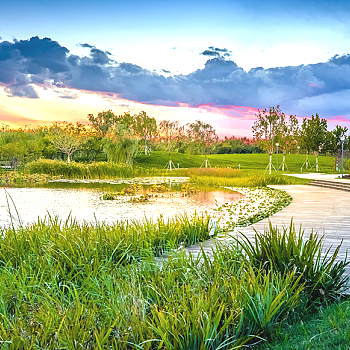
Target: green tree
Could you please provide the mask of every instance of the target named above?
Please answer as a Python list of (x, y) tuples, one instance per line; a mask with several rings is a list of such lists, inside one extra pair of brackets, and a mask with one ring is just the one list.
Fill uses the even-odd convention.
[(205, 166), (207, 169), (208, 165), (207, 155), (210, 150), (211, 146), (215, 144), (219, 140), (214, 129), (211, 124), (204, 123), (198, 120), (193, 123), (188, 124), (187, 131), (188, 136), (191, 141), (199, 146), (201, 153), (205, 155)]
[(10, 131), (5, 131), (0, 133), (0, 154), (1, 160), (8, 161), (12, 167), (16, 167), (19, 163), (23, 163), (37, 159), (41, 156), (41, 151), (38, 140), (38, 136), (33, 133), (25, 132), (21, 130), (16, 131), (12, 130)]
[[(319, 153), (321, 152), (326, 140), (327, 128), (327, 119), (321, 119), (317, 113), (314, 115), (313, 114), (311, 119), (305, 118), (303, 120), (300, 137), (301, 141), (301, 146), (307, 151), (307, 156), (310, 152), (314, 152), (316, 156), (316, 171), (318, 172), (319, 169), (318, 160)], [(308, 167), (308, 157), (307, 158), (306, 163), (306, 167)]]
[(179, 125), (179, 121), (161, 120), (158, 125), (158, 129), (157, 133), (160, 145), (164, 145), (165, 150), (169, 153), (169, 164), (171, 164), (171, 154), (178, 146), (180, 138), (184, 135), (184, 127)]
[(262, 149), (269, 153), (270, 159), (268, 167), (269, 169), (269, 174), (271, 174), (272, 159), (272, 155), (274, 152), (275, 144), (281, 140), (281, 134), (285, 132), (285, 114), (281, 110), (279, 105), (276, 107), (269, 107), (269, 110), (265, 109), (261, 111), (259, 109), (256, 115), (256, 120), (254, 123), (252, 128), (254, 140), (257, 141)]
[(285, 161), (287, 153), (295, 152), (298, 142), (300, 131), (299, 124), (298, 120), (296, 116), (290, 115), (288, 122), (285, 118), (281, 118), (279, 123), (278, 130), (277, 138), (283, 155), (283, 159), (281, 165), (281, 170), (284, 171), (285, 169), (286, 163)]
[(150, 117), (143, 111), (141, 111), (138, 115), (134, 115), (133, 122), (133, 127), (134, 135), (136, 135), (139, 139), (144, 140), (144, 147), (145, 155), (150, 154), (151, 150), (150, 143), (153, 137), (156, 135), (157, 131), (157, 124), (155, 119)]
[(322, 149), (322, 153), (331, 152), (329, 153), (335, 154), (342, 146), (341, 137), (344, 137), (344, 149), (347, 149), (349, 146), (349, 137), (346, 135), (348, 131), (348, 128), (337, 125), (334, 130), (330, 131), (327, 131), (325, 138), (325, 142)]
[(88, 119), (94, 128), (100, 135), (100, 136), (104, 137), (114, 128), (117, 123), (120, 123), (118, 116), (117, 116), (110, 110), (107, 111), (99, 112), (96, 117), (92, 114), (88, 114)]
[(132, 166), (138, 150), (138, 141), (133, 135), (132, 130), (126, 127), (122, 124), (117, 124), (114, 128), (103, 140), (103, 144), (109, 161), (120, 163), (130, 166)]

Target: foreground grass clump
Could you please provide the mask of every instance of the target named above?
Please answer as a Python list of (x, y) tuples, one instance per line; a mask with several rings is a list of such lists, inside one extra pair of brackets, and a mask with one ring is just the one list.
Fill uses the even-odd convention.
[(255, 244), (251, 243), (248, 237), (243, 235), (243, 241), (238, 241), (247, 255), (251, 265), (260, 270), (261, 269), (278, 271), (283, 274), (292, 271), (301, 276), (301, 280), (305, 286), (305, 292), (307, 296), (305, 303), (307, 306), (312, 305), (316, 302), (322, 303), (336, 300), (339, 296), (339, 291), (345, 289), (348, 278), (344, 276), (345, 268), (350, 262), (345, 260), (335, 262), (341, 245), (336, 248), (334, 252), (330, 255), (330, 247), (326, 253), (323, 252), (322, 237), (312, 232), (309, 237), (305, 240), (304, 232), (300, 229), (298, 234), (292, 222), (288, 229), (284, 228), (282, 232), (276, 228), (272, 227), (271, 222), (269, 230), (262, 234), (256, 232), (255, 237)]
[(51, 263), (61, 271), (66, 270), (70, 272), (75, 271), (73, 265), (95, 270), (107, 263), (104, 259), (108, 259), (108, 264), (123, 264), (149, 256), (158, 256), (164, 252), (183, 246), (188, 246), (209, 239), (209, 217), (195, 215), (191, 218), (185, 214), (166, 220), (161, 217), (154, 221), (146, 219), (142, 222), (138, 221), (117, 222), (112, 225), (104, 224), (93, 225), (89, 224), (81, 224), (69, 219), (65, 222), (61, 222), (57, 217), (50, 217), (45, 221), (41, 221), (25, 228), (2, 230), (0, 240), (0, 264), (7, 260), (13, 268), (18, 268), (23, 261), (31, 261), (31, 256), (36, 256), (48, 264)]
[[(272, 264), (257, 264), (253, 255), (249, 254), (251, 247), (243, 242), (217, 246), (209, 257), (203, 250), (195, 257), (184, 252), (174, 253), (161, 262), (154, 259), (156, 240), (151, 240), (147, 237), (154, 231), (163, 232), (165, 225), (163, 221), (158, 221), (147, 234), (138, 234), (142, 229), (141, 224), (118, 235), (114, 231), (124, 231), (111, 226), (70, 225), (52, 220), (50, 224), (39, 223), (28, 228), (4, 231), (0, 237), (0, 340), (4, 349), (27, 349), (31, 348), (64, 349), (232, 349), (259, 342), (263, 338), (270, 339), (280, 331), (282, 323), (295, 318), (304, 308), (310, 289), (306, 288), (302, 273), (289, 265), (284, 269), (272, 268)], [(207, 233), (207, 220), (198, 220), (191, 223), (172, 222), (176, 229), (181, 225), (184, 232), (190, 227), (203, 227)], [(323, 259), (319, 262), (322, 280), (332, 283), (332, 277), (328, 272), (335, 268), (322, 268)], [(271, 245), (276, 246), (281, 243), (282, 235), (275, 235)], [(169, 237), (171, 242), (166, 246), (175, 246), (173, 237)], [(334, 293), (340, 293), (338, 283), (334, 287)], [(311, 266), (308, 278), (315, 269)], [(295, 258), (291, 252), (287, 258)]]
[(115, 177), (120, 178), (142, 176), (160, 175), (160, 169), (148, 169), (137, 167), (132, 168), (127, 166), (118, 164), (111, 162), (100, 162), (88, 163), (88, 164), (72, 162), (68, 163), (60, 160), (54, 160), (42, 159), (28, 163), (25, 167), (25, 172), (32, 174), (45, 174), (53, 176), (63, 176), (67, 178), (101, 179)]

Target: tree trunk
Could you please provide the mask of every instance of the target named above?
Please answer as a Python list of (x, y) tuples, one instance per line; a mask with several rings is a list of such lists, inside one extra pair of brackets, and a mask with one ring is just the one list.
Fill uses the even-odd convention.
[(271, 170), (272, 162), (272, 155), (270, 152), (269, 160), (270, 158), (269, 165), (269, 173), (271, 176), (271, 172), (272, 168)]
[(285, 168), (285, 158), (286, 156), (284, 152), (283, 153), (283, 157), (282, 168), (282, 172), (284, 172)]
[(317, 151), (316, 153), (316, 172), (320, 171), (319, 170), (318, 161), (318, 157), (319, 153)]

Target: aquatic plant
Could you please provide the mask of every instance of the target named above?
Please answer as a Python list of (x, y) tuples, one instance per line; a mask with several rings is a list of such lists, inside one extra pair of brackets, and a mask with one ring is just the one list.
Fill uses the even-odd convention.
[(146, 193), (146, 194), (141, 195), (131, 198), (131, 201), (135, 203), (148, 203), (150, 198), (151, 198), (151, 195)]
[(1, 172), (0, 175), (0, 184), (14, 185), (16, 184), (31, 183), (29, 184), (36, 183), (40, 184), (47, 183), (50, 179), (51, 181), (54, 177), (49, 175), (43, 174), (25, 174), (25, 173), (10, 171), (12, 172)]
[(161, 184), (159, 185), (155, 184), (150, 188), (150, 192), (155, 193), (162, 193), (169, 192), (170, 190), (169, 188)]
[(120, 195), (124, 195), (133, 196), (138, 192), (140, 191), (142, 187), (138, 184), (134, 183), (130, 185), (128, 186), (130, 187), (126, 187), (122, 189), (121, 188)]
[(105, 200), (116, 200), (117, 196), (115, 193), (105, 193), (104, 195), (103, 193), (102, 199)]
[(199, 189), (195, 188), (192, 184), (186, 183), (188, 184), (183, 184), (181, 187), (182, 195), (186, 197), (189, 197), (194, 195), (198, 193), (199, 191)]
[(237, 201), (232, 203), (225, 203), (215, 209), (220, 215), (222, 219), (223, 226), (228, 229), (232, 229), (236, 226), (240, 227), (244, 227), (252, 224), (270, 216), (279, 211), (290, 204), (292, 200), (292, 197), (283, 191), (266, 187), (258, 188), (252, 188), (230, 187), (233, 190), (246, 195)]

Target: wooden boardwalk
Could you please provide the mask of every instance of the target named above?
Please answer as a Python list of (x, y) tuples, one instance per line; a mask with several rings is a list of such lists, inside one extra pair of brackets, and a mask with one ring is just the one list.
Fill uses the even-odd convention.
[[(288, 227), (292, 219), (297, 229), (301, 226), (305, 231), (306, 237), (313, 231), (325, 236), (324, 246), (327, 250), (330, 246), (336, 247), (343, 241), (342, 246), (340, 250), (339, 259), (344, 259), (347, 249), (350, 253), (350, 193), (345, 191), (306, 185), (276, 185), (271, 187), (285, 191), (290, 194), (293, 200), (290, 205), (269, 218), (247, 227), (238, 229), (238, 231), (244, 234), (253, 240), (254, 238), (254, 229), (260, 232), (269, 227), (269, 220), (274, 226), (283, 227)], [(210, 240), (187, 248), (187, 250), (195, 254), (200, 250), (200, 245), (209, 254), (215, 245), (216, 240)], [(350, 275), (350, 266), (348, 266), (346, 273)], [(229, 238), (225, 241), (229, 244)]]

